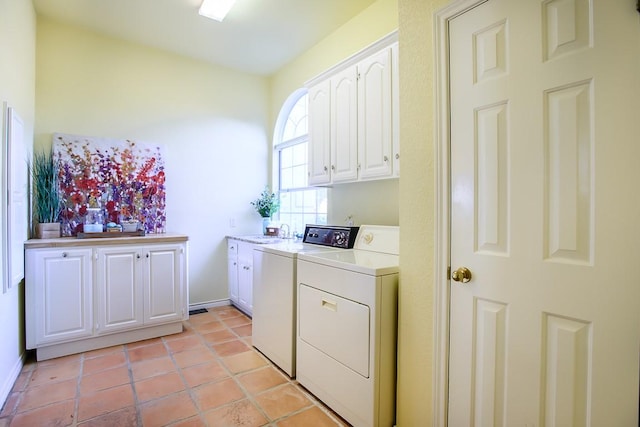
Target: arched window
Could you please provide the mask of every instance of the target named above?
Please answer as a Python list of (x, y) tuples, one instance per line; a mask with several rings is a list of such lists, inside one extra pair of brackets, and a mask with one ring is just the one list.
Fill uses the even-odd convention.
[(323, 188), (309, 187), (308, 182), (307, 164), (308, 140), (308, 98), (306, 89), (298, 89), (285, 102), (279, 114), (274, 133), (274, 176), (280, 196), (280, 202), (279, 219), (281, 223), (290, 225), (290, 232), (302, 233), (306, 224), (327, 224), (327, 190)]

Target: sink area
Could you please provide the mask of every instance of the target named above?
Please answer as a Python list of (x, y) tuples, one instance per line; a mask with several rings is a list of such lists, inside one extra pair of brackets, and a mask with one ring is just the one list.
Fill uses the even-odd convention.
[(245, 235), (243, 236), (227, 236), (227, 237), (242, 241), (259, 244), (269, 244), (278, 243), (288, 240), (274, 236), (258, 235)]

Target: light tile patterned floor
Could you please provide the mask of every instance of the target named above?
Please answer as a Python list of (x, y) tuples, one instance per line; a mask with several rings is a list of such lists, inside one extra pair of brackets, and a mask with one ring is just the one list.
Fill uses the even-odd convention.
[(251, 346), (251, 319), (231, 306), (210, 309), (207, 313), (192, 315), (180, 334), (39, 362), (27, 361), (0, 413), (0, 427), (36, 426), (99, 426), (110, 427), (145, 426), (210, 426), (331, 427), (348, 425)]

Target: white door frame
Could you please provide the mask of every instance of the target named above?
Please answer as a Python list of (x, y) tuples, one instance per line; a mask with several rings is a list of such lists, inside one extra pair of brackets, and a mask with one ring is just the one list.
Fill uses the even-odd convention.
[(450, 147), (450, 136), (449, 71), (449, 21), (461, 14), (489, 0), (456, 0), (434, 14), (435, 91), (436, 113), (435, 139), (436, 181), (436, 236), (434, 297), (435, 301), (434, 324), (434, 343), (433, 426), (447, 426), (448, 396), (450, 282), (449, 276), (450, 258)]

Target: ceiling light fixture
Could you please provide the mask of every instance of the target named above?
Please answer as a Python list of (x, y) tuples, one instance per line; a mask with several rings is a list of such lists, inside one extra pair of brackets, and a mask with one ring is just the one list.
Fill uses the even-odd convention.
[(203, 0), (203, 1), (199, 10), (199, 14), (206, 17), (213, 19), (217, 21), (222, 22), (225, 17), (235, 2), (235, 0)]

